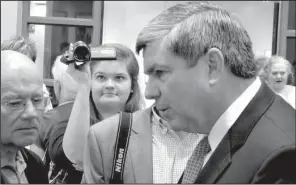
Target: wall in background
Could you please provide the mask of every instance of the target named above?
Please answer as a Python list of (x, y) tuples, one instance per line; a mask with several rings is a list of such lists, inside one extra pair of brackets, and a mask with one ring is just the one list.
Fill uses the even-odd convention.
[(16, 1), (1, 1), (1, 42), (8, 39), (17, 34), (17, 20), (18, 12), (17, 14), (18, 8), (18, 2)]

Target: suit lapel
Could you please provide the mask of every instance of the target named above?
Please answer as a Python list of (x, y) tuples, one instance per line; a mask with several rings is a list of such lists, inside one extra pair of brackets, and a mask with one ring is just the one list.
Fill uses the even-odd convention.
[(231, 147), (230, 142), (230, 138), (228, 134), (226, 134), (226, 135), (216, 149), (212, 155), (212, 156), (208, 161), (200, 173), (195, 183), (205, 183), (210, 184), (215, 183), (215, 181), (222, 173), (231, 163), (231, 158), (230, 153)]
[(202, 183), (211, 184), (216, 183), (223, 174), (224, 171), (230, 166), (231, 162), (231, 157), (240, 147), (244, 145), (250, 133), (260, 118), (266, 111), (270, 107), (274, 100), (276, 95), (269, 89), (265, 83), (262, 83), (261, 87), (255, 96), (250, 102), (225, 136), (212, 155), (209, 160), (200, 173), (200, 174), (194, 183)]
[(152, 143), (151, 118), (151, 108), (147, 109), (147, 110), (139, 112), (139, 113), (134, 115), (133, 120), (132, 132), (129, 145), (129, 151), (131, 157), (132, 165), (135, 177), (135, 183), (153, 183), (153, 179), (152, 172), (153, 169), (152, 164)]

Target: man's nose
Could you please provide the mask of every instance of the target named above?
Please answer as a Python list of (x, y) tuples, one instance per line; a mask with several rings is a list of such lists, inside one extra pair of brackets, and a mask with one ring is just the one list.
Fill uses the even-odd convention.
[(160, 93), (158, 88), (151, 78), (149, 78), (146, 84), (145, 94), (145, 98), (148, 99), (155, 99), (160, 96)]
[(23, 119), (33, 119), (38, 117), (37, 111), (35, 107), (34, 106), (31, 101), (29, 102), (28, 102), (24, 109), (24, 110), (21, 116)]

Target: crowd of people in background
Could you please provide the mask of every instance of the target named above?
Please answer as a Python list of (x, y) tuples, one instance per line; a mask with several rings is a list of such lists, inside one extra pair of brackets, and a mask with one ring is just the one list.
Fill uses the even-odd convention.
[[(294, 69), (290, 62), (281, 56), (254, 56), (251, 39), (241, 23), (227, 11), (217, 5), (207, 2), (191, 1), (177, 4), (163, 11), (148, 23), (139, 34), (136, 43), (136, 54), (143, 53), (144, 73), (149, 76), (145, 91), (145, 98), (156, 100), (152, 107), (146, 107), (139, 85), (139, 64), (132, 49), (118, 43), (111, 43), (90, 47), (95, 49), (113, 48), (116, 53), (116, 59), (93, 59), (78, 68), (75, 63), (65, 64), (60, 60), (64, 55), (73, 56), (73, 44), (65, 43), (61, 45), (61, 54), (56, 57), (51, 70), (54, 83), (54, 92), (58, 102), (57, 108), (52, 106), (50, 95), (43, 81), (43, 77), (36, 66), (37, 50), (34, 39), (18, 36), (1, 43), (1, 184), (15, 183), (68, 184), (93, 183), (197, 183), (296, 183), (295, 172), (296, 168), (295, 129), (295, 92)], [(131, 125), (124, 152), (116, 155), (120, 126), (124, 121), (121, 112), (129, 113)], [(117, 171), (122, 175), (116, 176)]]

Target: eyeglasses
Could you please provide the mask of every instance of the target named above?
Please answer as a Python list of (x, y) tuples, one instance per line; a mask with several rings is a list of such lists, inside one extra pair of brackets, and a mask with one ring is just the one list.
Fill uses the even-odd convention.
[[(4, 103), (3, 104), (6, 110), (14, 112), (19, 111), (23, 111), (30, 100), (23, 100), (20, 99), (16, 100), (11, 100)], [(43, 110), (45, 109), (44, 105), (44, 101), (43, 97), (39, 98), (36, 98), (31, 100), (32, 105), (33, 105), (36, 110)]]

